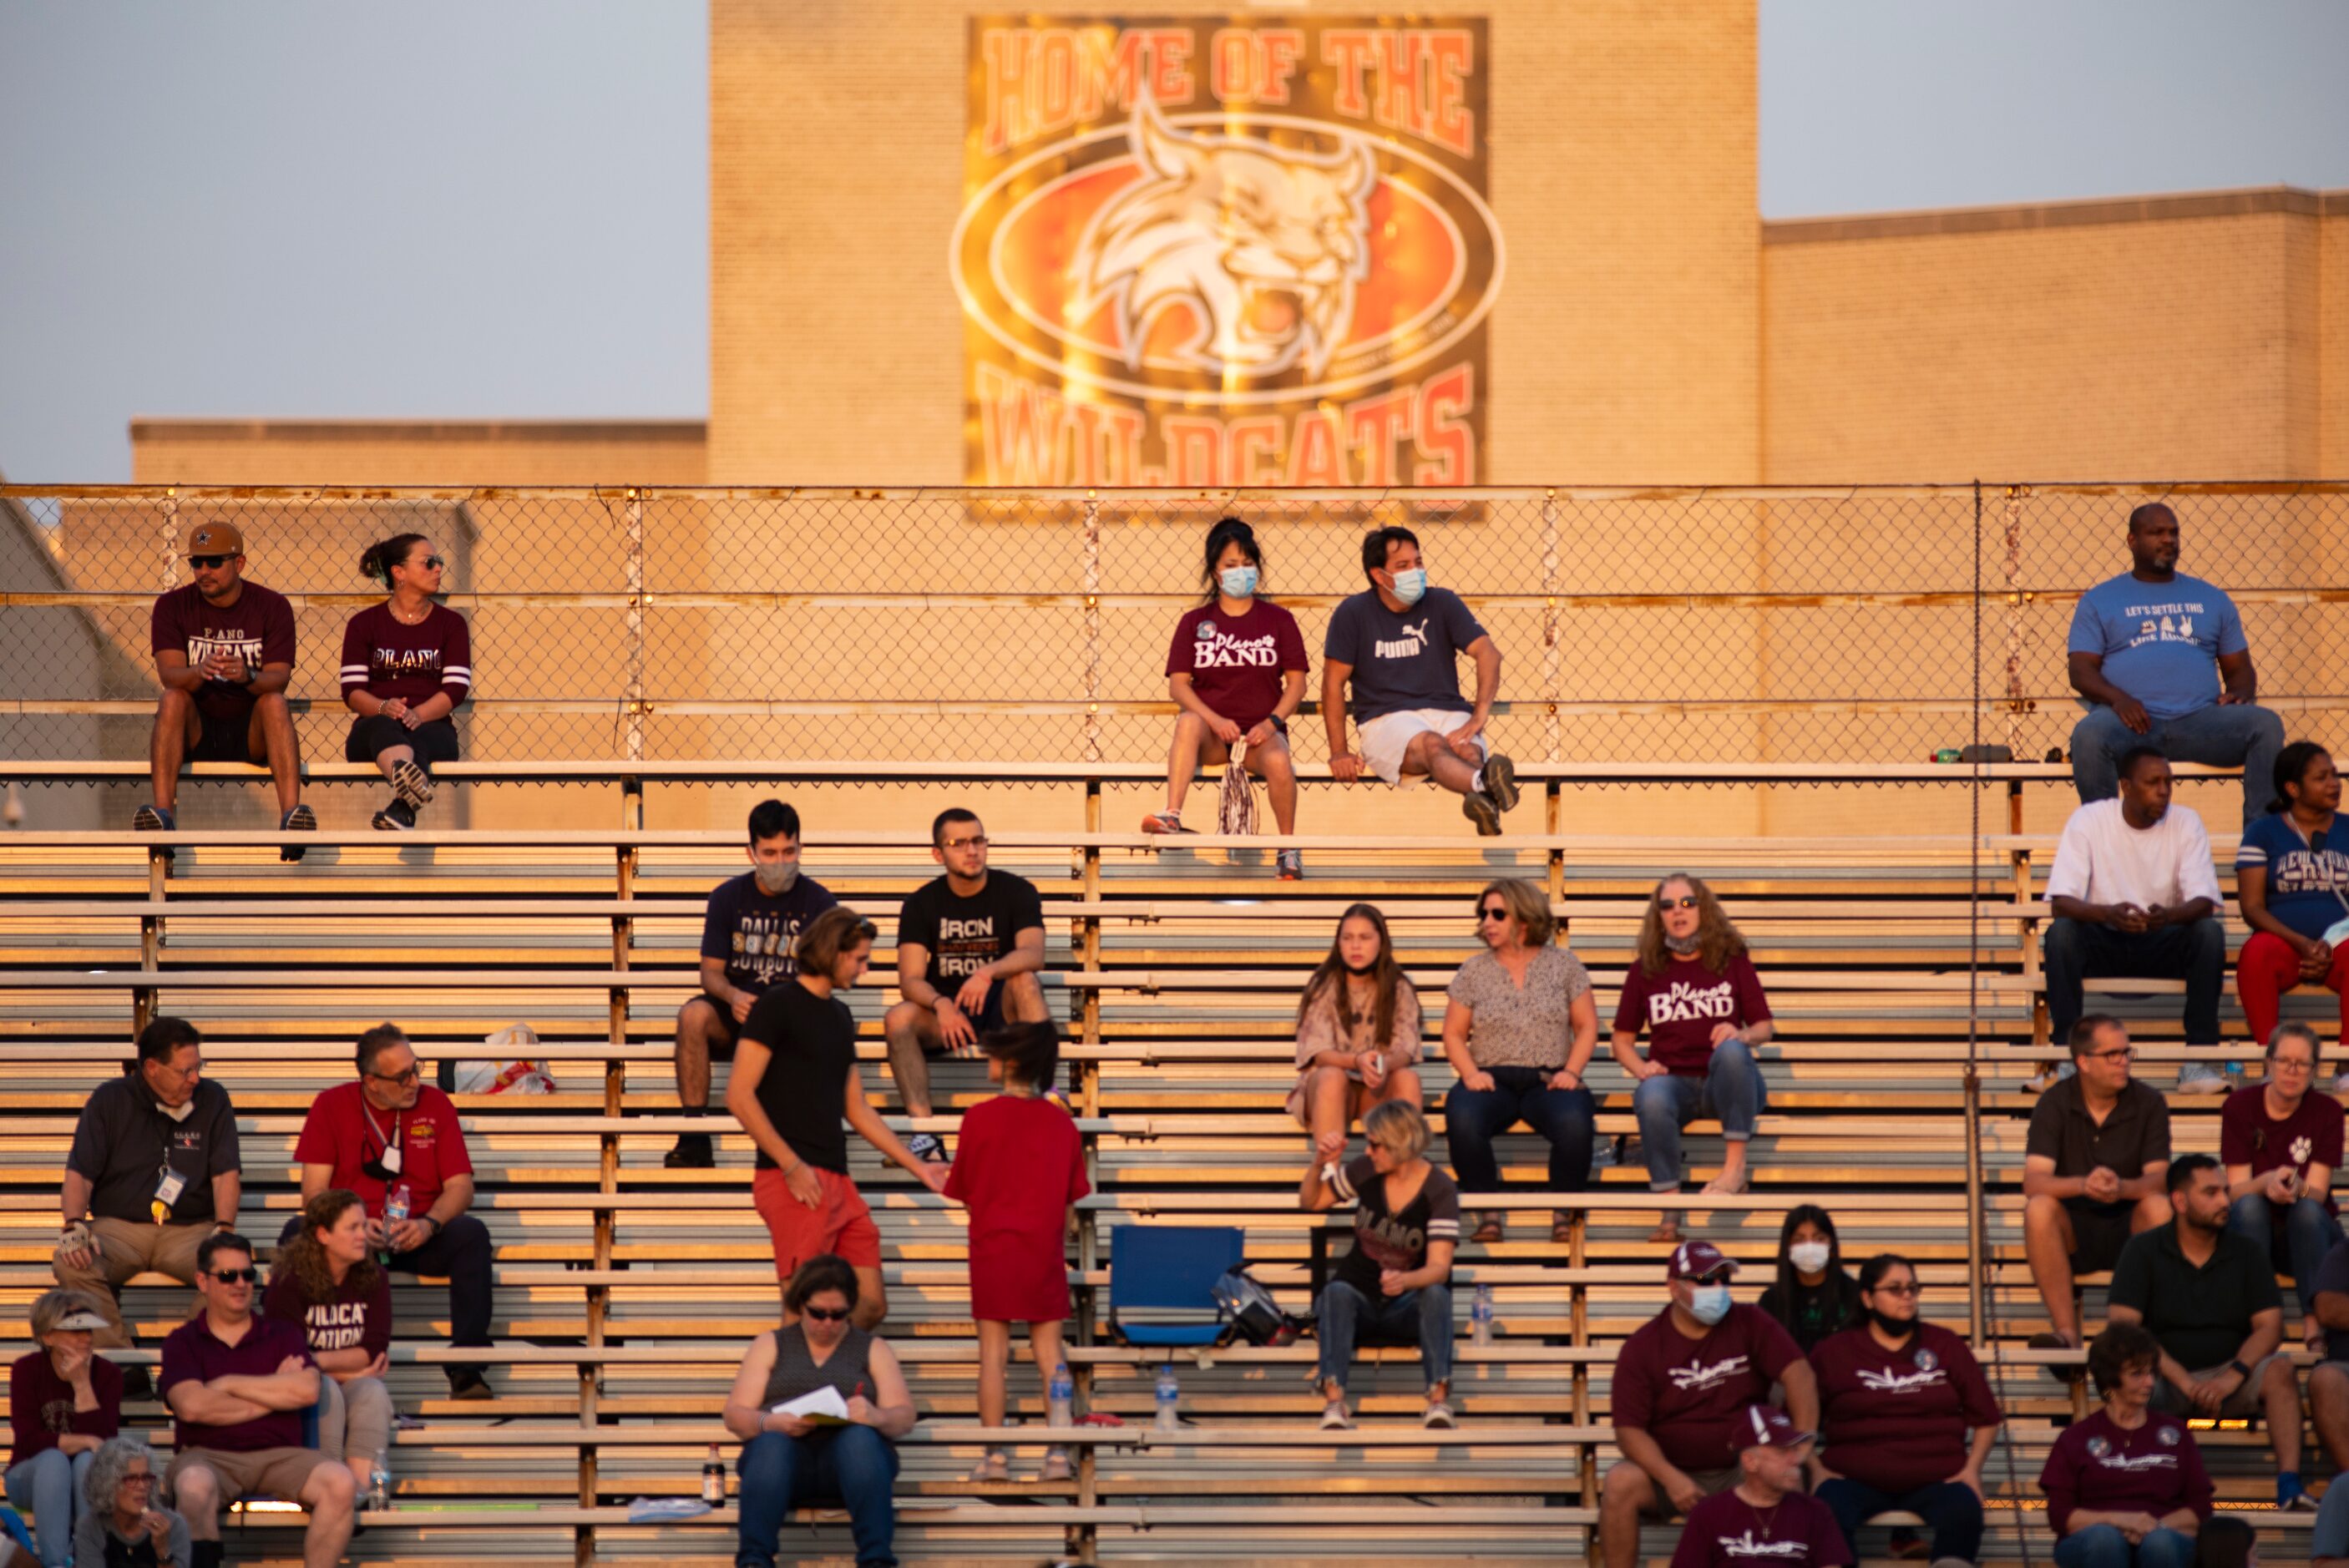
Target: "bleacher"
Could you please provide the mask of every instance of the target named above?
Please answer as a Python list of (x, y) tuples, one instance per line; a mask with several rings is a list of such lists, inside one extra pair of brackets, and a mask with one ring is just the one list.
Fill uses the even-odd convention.
[[(1848, 1261), (1894, 1247), (1917, 1260), (1930, 1317), (1972, 1336), (1993, 1365), (2010, 1440), (1993, 1452), (1989, 1557), (2044, 1556), (2049, 1545), (2032, 1480), (2078, 1390), (2023, 1346), (2046, 1324), (2021, 1255), (2023, 1081), (2054, 1056), (2038, 996), (2037, 933), (2051, 841), (1995, 810), (1977, 838), (1304, 838), (1309, 877), (1279, 883), (1265, 841), (992, 830), (992, 862), (1039, 885), (1049, 928), (1045, 983), (1080, 1074), (1075, 1099), (1095, 1191), (1071, 1250), (1079, 1409), (1116, 1415), (1123, 1427), (1043, 1428), (1042, 1390), (1024, 1362), (1014, 1371), (1014, 1474), (1006, 1483), (964, 1480), (988, 1434), (978, 1426), (961, 1215), (851, 1140), (883, 1235), (888, 1315), (923, 1419), (901, 1449), (899, 1553), (908, 1561), (1512, 1562), (1589, 1558), (1598, 1477), (1612, 1460), (1609, 1379), (1617, 1346), (1662, 1302), (1658, 1202), (1635, 1160), (1568, 1205), (1537, 1192), (1543, 1146), (1523, 1132), (1502, 1140), (1508, 1241), (1462, 1245), (1460, 1427), (1417, 1427), (1415, 1355), (1369, 1351), (1358, 1430), (1321, 1432), (1310, 1343), (1179, 1360), (1185, 1425), (1152, 1426), (1155, 1355), (1103, 1331), (1116, 1226), (1241, 1226), (1256, 1273), (1292, 1311), (1307, 1311), (1317, 1233), (1346, 1219), (1301, 1213), (1294, 1201), (1305, 1136), (1283, 1112), (1303, 975), (1326, 952), (1339, 910), (1359, 897), (1385, 911), (1428, 1015), (1424, 1065), (1442, 1159), (1444, 986), (1472, 949), (1471, 900), (1499, 876), (1547, 886), (1599, 992), (1601, 1143), (1630, 1132), (1630, 1086), (1603, 1047), (1644, 897), (1676, 870), (1706, 878), (1751, 941), (1780, 1026), (1764, 1055), (1771, 1100), (1753, 1146), (1754, 1191), (1674, 1200), (1689, 1222), (1745, 1264), (1738, 1295), (1758, 1294), (1786, 1207), (1816, 1200), (1837, 1216)], [(481, 1055), (483, 1037), (527, 1023), (561, 1091), (550, 1098), (459, 1097), (496, 1247), (495, 1398), (445, 1398), (446, 1295), (437, 1283), (398, 1285), (391, 1387), (419, 1425), (398, 1433), (394, 1508), (367, 1515), (350, 1560), (473, 1563), (730, 1561), (732, 1510), (667, 1524), (629, 1524), (634, 1499), (690, 1497), (748, 1336), (778, 1311), (764, 1229), (750, 1207), (750, 1148), (722, 1114), (717, 1171), (669, 1171), (676, 1006), (694, 989), (702, 898), (740, 865), (739, 835), (647, 830), (320, 833), (298, 866), (280, 865), (274, 834), (0, 835), (0, 1318), (19, 1354), (29, 1300), (48, 1285), (57, 1181), (75, 1113), (158, 1013), (193, 1018), (244, 1136), (246, 1231), (270, 1239), (297, 1203), (292, 1148), (311, 1098), (349, 1074), (350, 1041), (374, 1022), (399, 1022), (429, 1063)], [(869, 1092), (895, 1111), (878, 1020), (893, 999), (895, 914), (935, 872), (922, 824), (861, 833), (810, 820), (805, 864), (882, 932), (871, 975), (850, 997)], [(2181, 1053), (2174, 982), (2096, 987), (2093, 999), (2131, 1016), (2141, 1069), (2166, 1088)], [(2271, 1469), (2256, 1429), (2203, 1433), (2224, 1507), (2264, 1509)], [(134, 1283), (125, 1311), (150, 1347), (191, 1309), (191, 1293), (161, 1281)], [(939, 1115), (916, 1125), (946, 1134), (988, 1088), (973, 1062), (938, 1069)], [(238, 1560), (290, 1560), (295, 1515), (248, 1516)], [(844, 1523), (808, 1516), (785, 1549), (803, 1562), (847, 1561)], [(2217, 1097), (2173, 1100), (2180, 1149), (2216, 1148)], [(1467, 1299), (1489, 1285), (1498, 1305), (1493, 1344), (1472, 1346)], [(1689, 1143), (1691, 1192), (1719, 1165), (1710, 1122)], [(1072, 1480), (1039, 1483), (1047, 1442), (1072, 1445)], [(2281, 1554), (2297, 1554), (2296, 1520), (2258, 1515)], [(134, 1405), (127, 1425), (168, 1445), (160, 1406)], [(1995, 772), (2001, 792), (2045, 786), (2037, 767)], [(1577, 771), (1522, 770), (1557, 799)], [(2231, 890), (2232, 832), (2213, 832), (2222, 881)], [(2230, 1000), (2230, 1056), (2254, 1059)], [(1643, 1554), (1669, 1556), (1675, 1531), (1649, 1531)], [(1941, 780), (1993, 779), (1993, 769), (1941, 768)]]

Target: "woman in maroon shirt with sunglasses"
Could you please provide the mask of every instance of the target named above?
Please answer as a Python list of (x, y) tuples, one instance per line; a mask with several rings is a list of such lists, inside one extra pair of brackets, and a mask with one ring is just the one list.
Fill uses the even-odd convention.
[(371, 545), (361, 556), (361, 572), (390, 590), (385, 602), (359, 612), (347, 624), (339, 679), (345, 704), (357, 716), (347, 741), (346, 759), (376, 765), (392, 784), (395, 798), (373, 817), (377, 830), (406, 830), (416, 827), (416, 811), (435, 798), (431, 765), (457, 759), (460, 746), (450, 714), (469, 695), (472, 683), (469, 625), (462, 615), (434, 601), (441, 590), (446, 563), (429, 539), (406, 532)]

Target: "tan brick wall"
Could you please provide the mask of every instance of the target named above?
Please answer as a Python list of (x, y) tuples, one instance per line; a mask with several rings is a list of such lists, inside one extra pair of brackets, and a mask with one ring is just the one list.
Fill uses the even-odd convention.
[[(1508, 273), (1491, 332), (1487, 480), (1750, 481), (1757, 477), (1754, 5), (1748, 0), (1671, 8), (1629, 0), (1489, 0), (1470, 8), (1492, 20), (1492, 197), (1508, 247)], [(1005, 9), (966, 0), (711, 0), (711, 480), (716, 483), (953, 483), (963, 475), (963, 328), (947, 267), (950, 232), (961, 204), (968, 15)], [(1168, 0), (1129, 14), (1255, 15), (1233, 1)]]
[(2349, 192), (2331, 192), (2326, 196), (2318, 272), (2320, 413), (2320, 468), (2325, 475), (2349, 474)]
[(2344, 453), (2325, 450), (2320, 412), (2323, 364), (2343, 365), (2338, 325), (2326, 350), (2324, 298), (2340, 299), (2343, 260), (2323, 250), (2318, 215), (2326, 197), (2278, 190), (1764, 225), (1763, 232), (1764, 473), (1770, 482), (2315, 477)]
[(141, 418), (131, 428), (134, 480), (140, 483), (292, 485), (406, 485), (451, 488), (481, 485), (698, 485), (707, 477), (701, 421), (553, 421), (248, 420)]

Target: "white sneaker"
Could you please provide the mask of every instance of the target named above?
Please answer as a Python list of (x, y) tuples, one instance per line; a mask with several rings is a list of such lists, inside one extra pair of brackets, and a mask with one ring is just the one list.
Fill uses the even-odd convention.
[(1352, 1425), (1342, 1399), (1330, 1400), (1326, 1406), (1319, 1421), (1319, 1429), (1323, 1430), (1337, 1430), (1350, 1429)]
[(1447, 1402), (1440, 1399), (1429, 1402), (1423, 1413), (1423, 1426), (1431, 1429), (1454, 1429), (1456, 1424), (1454, 1414)]
[(2177, 1089), (2178, 1093), (2199, 1095), (2225, 1093), (2229, 1088), (2224, 1071), (2207, 1064), (2189, 1063), (2181, 1067), (2177, 1083)]

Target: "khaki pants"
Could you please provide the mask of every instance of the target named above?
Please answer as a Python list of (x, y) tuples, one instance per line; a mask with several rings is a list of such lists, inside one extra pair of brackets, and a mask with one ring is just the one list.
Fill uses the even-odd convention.
[(394, 1421), (394, 1407), (386, 1385), (377, 1377), (357, 1377), (345, 1384), (321, 1370), (321, 1398), (319, 1408), (319, 1450), (333, 1458), (382, 1463), (388, 1454)]
[(149, 1271), (162, 1273), (191, 1285), (195, 1281), (197, 1248), (214, 1228), (211, 1222), (166, 1226), (98, 1217), (88, 1222), (98, 1244), (98, 1256), (85, 1268), (74, 1269), (57, 1262), (52, 1269), (60, 1285), (86, 1290), (97, 1298), (109, 1324), (94, 1335), (95, 1348), (127, 1348), (133, 1343), (124, 1328), (116, 1295), (120, 1287), (138, 1274)]

